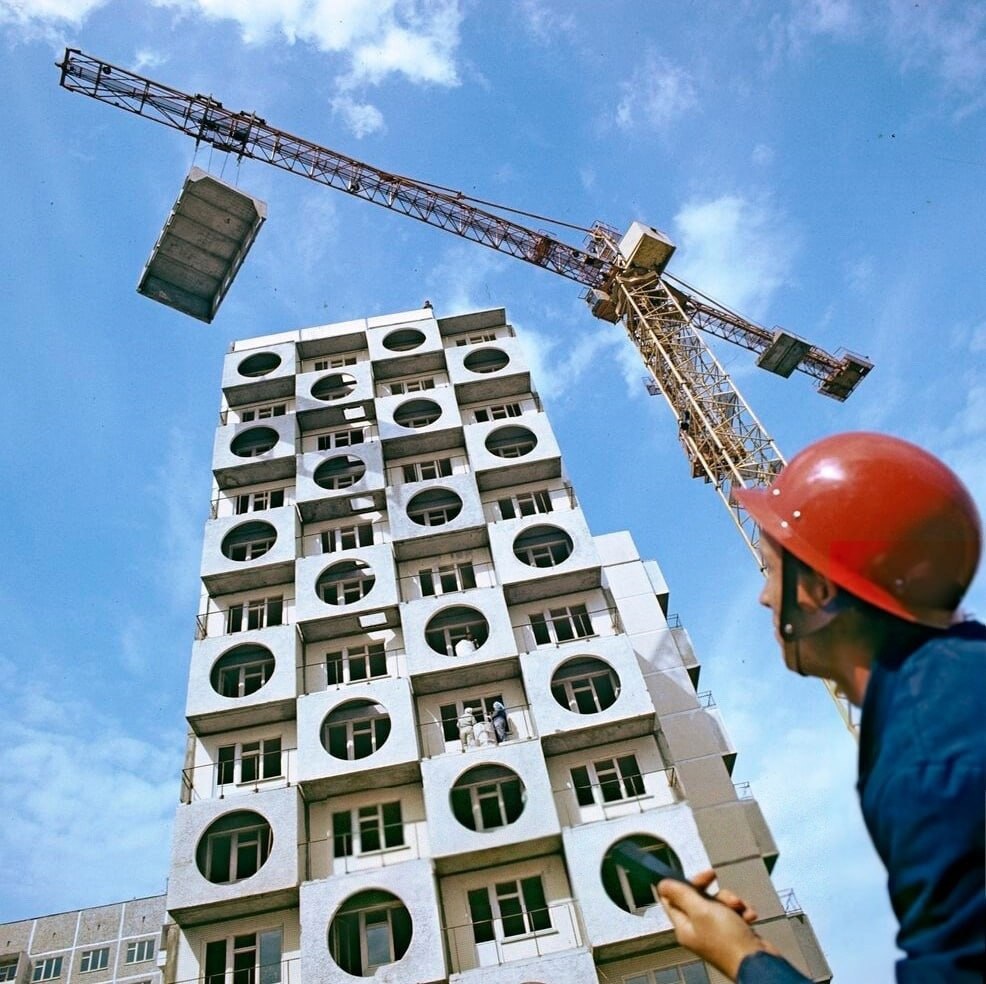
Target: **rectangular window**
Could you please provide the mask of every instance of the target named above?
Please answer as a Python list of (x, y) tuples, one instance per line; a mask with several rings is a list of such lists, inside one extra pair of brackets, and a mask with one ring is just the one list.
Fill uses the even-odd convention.
[(230, 938), (207, 942), (205, 949), (205, 984), (279, 984), (283, 980), (281, 964), (282, 952), (282, 938), (280, 929), (256, 933), (238, 934)]
[(461, 591), (476, 587), (475, 569), (472, 562), (467, 561), (460, 563), (440, 566), (433, 568), (420, 570), (417, 575), (421, 594), (425, 596), (432, 596)]
[(350, 646), (338, 651), (334, 651), (326, 653), (326, 681), (328, 686), (335, 686), (351, 682), (381, 677), (388, 675), (386, 654), (384, 643), (374, 642), (361, 645)]
[(598, 803), (604, 804), (643, 795), (645, 791), (643, 779), (635, 755), (627, 755), (593, 762), (589, 765), (573, 767), (571, 773), (573, 785), (579, 805), (586, 806)]
[(253, 511), (258, 511), (284, 506), (285, 489), (279, 488), (240, 494), (235, 497), (235, 514), (241, 514)]
[(373, 545), (374, 541), (374, 531), (372, 523), (361, 523), (357, 524), (323, 530), (320, 535), (320, 543), (322, 551), (326, 553)]
[(391, 395), (399, 395), (430, 390), (435, 388), (436, 382), (433, 377), (419, 377), (417, 378), (394, 381), (388, 384)]
[(553, 512), (553, 507), (550, 492), (546, 489), (520, 493), (514, 496), (498, 500), (499, 511), (502, 519), (509, 519)]
[(498, 337), (493, 330), (488, 332), (478, 333), (465, 336), (461, 336), (455, 339), (456, 346), (460, 347), (468, 345), (494, 341)]
[(450, 458), (441, 458), (432, 460), (413, 462), (402, 466), (403, 481), (406, 483), (429, 480), (441, 477), (450, 477), (452, 473), (452, 462)]
[(17, 977), (18, 957), (10, 958), (0, 959), (0, 982), (15, 981)]
[(360, 807), (352, 811), (333, 812), (332, 823), (333, 848), (335, 857), (341, 857), (366, 854), (404, 845), (403, 824), (400, 801)]
[(232, 633), (283, 624), (284, 597), (279, 595), (266, 598), (255, 599), (231, 605), (226, 612), (226, 633)]
[(340, 368), (357, 364), (358, 358), (354, 355), (339, 356), (315, 360), (312, 366), (312, 371), (324, 371), (335, 368)]
[(239, 413), (240, 422), (248, 422), (263, 419), (270, 419), (274, 417), (282, 416), (286, 414), (287, 407), (286, 403), (273, 404), (241, 409)]
[(125, 961), (127, 964), (147, 961), (153, 959), (155, 951), (154, 939), (146, 939), (128, 943), (127, 948)]
[(318, 435), (316, 447), (318, 451), (330, 450), (334, 448), (351, 446), (364, 443), (366, 439), (366, 432), (364, 428), (350, 428), (344, 430)]
[(282, 750), (280, 736), (225, 746), (218, 748), (217, 771), (217, 784), (222, 785), (237, 783), (248, 783), (275, 778), (282, 777)]
[(496, 884), (492, 898), (488, 889), (484, 888), (469, 891), (467, 895), (475, 943), (482, 943), (498, 938), (504, 940), (533, 933), (551, 928), (551, 918), (546, 902), (540, 875)]
[(475, 422), (485, 422), (522, 416), (522, 409), (519, 403), (512, 402), (507, 404), (492, 405), (487, 407), (477, 408), (474, 412)]
[(109, 948), (102, 948), (93, 950), (85, 951), (81, 954), (80, 966), (80, 972), (87, 972), (105, 969), (108, 965), (109, 957)]
[(653, 970), (623, 978), (623, 984), (709, 984), (709, 978), (704, 964), (700, 960), (680, 965)]
[(574, 605), (542, 612), (529, 613), (529, 618), (535, 641), (539, 645), (557, 644), (577, 638), (587, 638), (594, 634), (591, 620), (585, 605)]
[(63, 956), (43, 958), (35, 964), (31, 978), (32, 982), (47, 981), (56, 979), (61, 976)]

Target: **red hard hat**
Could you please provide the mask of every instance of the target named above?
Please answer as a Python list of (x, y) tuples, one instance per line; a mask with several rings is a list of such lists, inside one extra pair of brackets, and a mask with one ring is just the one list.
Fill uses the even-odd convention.
[(933, 455), (899, 438), (863, 432), (837, 435), (820, 440), (796, 455), (768, 488), (736, 489), (733, 495), (769, 537), (794, 556), (853, 595), (902, 619), (937, 628), (947, 628), (975, 573), (980, 554), (981, 529), (978, 511), (968, 491), (955, 474)]

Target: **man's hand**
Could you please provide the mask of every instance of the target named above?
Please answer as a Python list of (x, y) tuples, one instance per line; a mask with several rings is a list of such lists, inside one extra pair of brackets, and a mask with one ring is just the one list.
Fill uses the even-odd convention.
[(735, 981), (741, 961), (750, 954), (758, 951), (777, 952), (771, 945), (760, 938), (749, 926), (757, 917), (755, 911), (736, 895), (728, 890), (719, 891), (715, 901), (701, 894), (714, 881), (714, 871), (704, 871), (692, 879), (693, 888), (686, 884), (668, 879), (662, 880), (658, 886), (659, 896), (674, 927), (678, 942), (714, 966), (731, 979)]

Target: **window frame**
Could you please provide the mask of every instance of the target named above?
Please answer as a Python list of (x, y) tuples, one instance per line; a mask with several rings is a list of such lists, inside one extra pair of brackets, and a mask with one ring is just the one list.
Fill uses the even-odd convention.
[[(577, 664), (583, 660), (594, 660), (599, 666), (585, 667), (573, 666), (568, 674), (558, 676), (559, 671), (565, 670), (565, 663), (558, 667), (549, 685), (552, 694), (558, 703), (573, 713), (581, 715), (590, 715), (600, 713), (615, 704), (621, 694), (621, 687), (618, 675), (610, 665), (597, 657), (587, 656), (568, 662)], [(608, 681), (609, 691), (600, 688), (600, 681), (604, 680)], [(559, 689), (564, 693), (564, 701), (559, 699)], [(612, 700), (606, 700), (612, 694)]]
[(366, 443), (367, 439), (366, 427), (358, 426), (328, 432), (316, 435), (316, 451), (321, 452), (343, 447), (350, 447)]
[[(533, 875), (496, 883), (492, 886), (485, 886), (467, 891), (467, 902), (475, 945), (495, 941), (504, 944), (554, 931), (551, 914), (540, 875)], [(518, 932), (508, 932), (508, 924), (511, 928), (518, 925), (517, 919), (523, 928)], [(516, 904), (508, 905), (506, 913), (503, 903), (515, 899)]]
[(225, 634), (234, 634), (239, 632), (256, 630), (285, 624), (286, 605), (284, 594), (246, 599), (229, 605), (225, 612)]
[[(216, 785), (220, 787), (231, 785), (253, 785), (275, 779), (282, 779), (285, 775), (284, 764), (285, 750), (282, 746), (282, 737), (278, 735), (218, 747), (216, 763)], [(254, 763), (255, 774), (251, 776), (245, 766), (247, 762)]]
[(250, 492), (244, 492), (233, 496), (233, 515), (244, 515), (250, 512), (282, 507), (285, 503), (286, 487), (281, 487), (257, 490)]
[(392, 801), (380, 802), (353, 807), (347, 810), (333, 812), (331, 819), (332, 828), (333, 858), (356, 857), (383, 853), (402, 849), (406, 847), (401, 799)]
[[(576, 799), (580, 807), (601, 806), (637, 799), (646, 795), (645, 783), (635, 753), (574, 765), (569, 770)], [(615, 789), (620, 795), (607, 796), (607, 790)], [(584, 779), (576, 774), (577, 770), (584, 773)]]
[(508, 403), (492, 404), (475, 408), (473, 414), (475, 422), (484, 423), (501, 420), (517, 418), (523, 416), (523, 408), (520, 402), (513, 401)]
[(57, 979), (61, 977), (64, 958), (64, 954), (51, 957), (44, 957), (34, 963), (30, 979), (32, 983), (53, 980)]
[[(205, 941), (203, 945), (202, 971), (204, 984), (279, 984), (283, 979), (283, 931), (280, 927), (235, 934), (217, 939)], [(272, 944), (276, 944), (277, 961), (262, 962), (266, 951)], [(217, 956), (222, 964), (221, 971), (217, 966)], [(253, 955), (249, 963), (245, 959), (249, 954)]]
[(108, 969), (110, 948), (108, 947), (101, 947), (83, 951), (80, 958), (79, 973), (86, 973), (93, 972)]
[(124, 964), (129, 964), (146, 962), (153, 959), (155, 955), (155, 942), (153, 938), (146, 938), (128, 942), (125, 957)]
[(20, 961), (18, 956), (12, 957), (0, 958), (0, 982), (15, 982), (17, 979), (17, 973)]
[[(497, 764), (478, 767), (482, 769), (500, 770), (500, 774), (467, 782), (455, 781), (450, 790), (453, 814), (459, 823), (478, 833), (495, 830), (509, 826), (518, 820), (524, 810), (524, 785), (519, 775), (507, 767)], [(463, 822), (462, 815), (467, 799), (472, 825)], [(508, 789), (515, 787), (515, 801), (508, 794)]]
[(400, 484), (408, 484), (451, 477), (455, 471), (452, 457), (439, 457), (437, 458), (426, 458), (400, 464), (402, 480)]
[(458, 561), (453, 561), (447, 564), (436, 564), (429, 568), (421, 568), (414, 575), (421, 597), (434, 597), (461, 592), (477, 587), (476, 566), (473, 559)]
[[(356, 645), (347, 645), (340, 649), (326, 652), (324, 659), (326, 687), (341, 686), (351, 683), (389, 676), (385, 643), (374, 640)], [(359, 668), (359, 662), (363, 663), (364, 674), (354, 674), (354, 668)], [(382, 659), (382, 671), (375, 672), (373, 668), (380, 670)], [(329, 669), (331, 665), (335, 668), (331, 673)]]
[[(235, 884), (255, 875), (269, 858), (273, 843), (273, 832), (268, 821), (260, 823), (255, 822), (238, 827), (216, 831), (206, 835), (205, 860), (205, 876), (212, 884), (223, 885)], [(213, 864), (222, 864), (223, 855), (228, 858), (228, 878), (220, 879), (213, 877)], [(248, 874), (241, 874), (240, 869), (244, 864)], [(220, 848), (222, 842), (228, 842), (228, 848)]]
[(322, 553), (335, 553), (374, 545), (376, 537), (376, 531), (373, 523), (368, 521), (333, 526), (322, 530), (317, 533)]
[(287, 415), (287, 401), (282, 402), (264, 403), (237, 408), (235, 412), (240, 423), (252, 422), (258, 420), (264, 420)]
[[(559, 645), (574, 640), (591, 638), (598, 634), (593, 626), (591, 615), (584, 603), (578, 603), (528, 613), (529, 622), (534, 640), (537, 645)], [(571, 635), (563, 635), (559, 630), (559, 626), (569, 625)]]
[[(380, 704), (372, 702), (360, 709), (363, 713), (359, 716), (348, 717), (331, 722), (327, 717), (321, 728), (323, 746), (330, 755), (342, 761), (354, 761), (371, 756), (381, 749), (388, 739), (393, 729), (389, 713), (384, 709), (382, 713), (375, 713), (376, 708), (382, 708)], [(331, 749), (345, 747), (346, 756), (338, 755)], [(341, 745), (337, 736), (341, 730), (343, 738)]]

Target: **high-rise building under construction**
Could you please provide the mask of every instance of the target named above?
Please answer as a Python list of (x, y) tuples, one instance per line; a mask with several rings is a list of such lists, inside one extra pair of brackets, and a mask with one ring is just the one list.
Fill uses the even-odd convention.
[(202, 552), (203, 599), (191, 659), (187, 705), (189, 736), (157, 964), (141, 976), (126, 976), (120, 932), (97, 969), (81, 966), (101, 944), (89, 938), (40, 951), (44, 918), (18, 924), (0, 961), (0, 980), (46, 981), (57, 957), (60, 979), (258, 984), (318, 984), (369, 976), (385, 982), (697, 984), (723, 978), (678, 946), (650, 880), (614, 861), (613, 848), (625, 840), (689, 873), (711, 866), (760, 913), (759, 931), (817, 982), (831, 977), (806, 916), (780, 897), (768, 877), (777, 853), (756, 801), (735, 789), (730, 774), (734, 753), (713, 705), (696, 690), (699, 668), (685, 629), (667, 614), (668, 590), (657, 563), (641, 560), (628, 532), (591, 535), (518, 342), (501, 308), (441, 319), (426, 308), (235, 342), (223, 368), (221, 417), (213, 453), (214, 495)]

